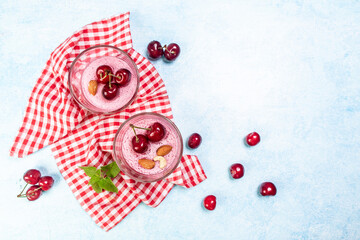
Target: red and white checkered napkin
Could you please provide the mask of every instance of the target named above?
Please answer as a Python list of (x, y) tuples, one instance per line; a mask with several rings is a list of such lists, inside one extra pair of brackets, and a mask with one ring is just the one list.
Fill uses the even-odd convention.
[[(207, 178), (196, 156), (184, 155), (179, 166), (166, 180), (153, 183), (140, 183), (130, 179), (122, 173), (112, 181), (120, 189), (118, 194), (104, 191), (98, 195), (88, 183), (89, 179), (78, 166), (102, 166), (113, 160), (111, 155), (113, 139), (118, 128), (130, 116), (140, 112), (157, 112), (171, 119), (173, 118), (169, 100), (163, 81), (154, 67), (148, 60), (132, 49), (132, 43), (129, 24), (129, 12), (114, 17), (87, 25), (66, 40), (53, 52), (33, 90), (26, 111), (23, 123), (10, 151), (10, 155), (22, 157), (51, 144), (59, 169), (70, 188), (82, 206), (100, 227), (107, 231), (118, 223), (142, 201), (146, 204), (153, 207), (158, 206), (175, 184), (190, 188)], [(119, 113), (105, 116), (92, 114), (80, 108), (71, 97), (67, 85), (67, 72), (74, 58), (82, 51), (92, 46), (100, 44), (113, 45), (125, 50), (138, 66), (140, 77), (140, 85), (137, 99), (126, 109)]]

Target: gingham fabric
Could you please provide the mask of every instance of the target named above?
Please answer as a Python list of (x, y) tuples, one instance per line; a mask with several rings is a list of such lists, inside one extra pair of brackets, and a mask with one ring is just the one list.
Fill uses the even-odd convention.
[[(114, 17), (87, 25), (63, 42), (51, 55), (31, 94), (22, 125), (10, 151), (10, 155), (14, 156), (23, 157), (51, 144), (53, 153), (60, 171), (79, 203), (100, 227), (107, 231), (116, 225), (141, 202), (153, 207), (158, 206), (175, 184), (190, 188), (205, 180), (206, 176), (197, 157), (188, 155), (183, 156), (180, 164), (176, 170), (164, 180), (154, 183), (142, 183), (136, 182), (122, 173), (112, 180), (119, 190), (118, 194), (104, 191), (98, 195), (88, 183), (90, 178), (77, 166), (93, 166), (98, 167), (107, 164), (112, 161), (112, 143), (116, 132), (123, 121), (135, 114), (142, 112), (157, 112), (171, 119), (173, 118), (169, 99), (162, 79), (152, 64), (133, 49), (129, 23), (129, 12)], [(92, 46), (101, 44), (114, 45), (127, 52), (137, 65), (140, 77), (140, 85), (137, 98), (128, 108), (119, 113), (107, 116), (92, 114), (79, 107), (71, 97), (67, 84), (68, 70), (75, 57), (84, 50)]]

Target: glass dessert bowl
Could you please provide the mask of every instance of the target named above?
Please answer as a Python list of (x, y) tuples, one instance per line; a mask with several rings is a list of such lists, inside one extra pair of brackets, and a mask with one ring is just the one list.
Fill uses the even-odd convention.
[(107, 45), (98, 45), (85, 50), (76, 57), (70, 68), (68, 78), (68, 85), (72, 96), (81, 107), (93, 113), (110, 114), (118, 112), (124, 109), (128, 106), (135, 100), (139, 85), (139, 73), (136, 65), (127, 53), (118, 48)]
[(126, 175), (135, 180), (141, 182), (153, 182), (161, 180), (165, 178), (175, 170), (179, 164), (181, 160), (183, 152), (183, 140), (180, 132), (174, 123), (166, 117), (156, 113), (140, 113), (129, 118), (120, 126), (115, 136), (113, 144), (113, 157), (120, 168)]

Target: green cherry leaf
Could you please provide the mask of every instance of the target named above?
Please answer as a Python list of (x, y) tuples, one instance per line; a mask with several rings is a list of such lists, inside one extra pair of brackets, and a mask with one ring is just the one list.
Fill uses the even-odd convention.
[(86, 175), (90, 177), (91, 177), (96, 174), (97, 169), (94, 167), (90, 166), (86, 166), (84, 167), (78, 167), (82, 169), (83, 169)]
[(103, 166), (101, 166), (101, 170), (104, 174), (108, 174), (106, 173), (109, 172), (111, 168), (111, 162), (110, 164)]
[(107, 177), (102, 179), (98, 182), (98, 183), (100, 187), (107, 191), (112, 192), (118, 193), (118, 189), (117, 188), (113, 183), (109, 177)]
[(99, 177), (101, 177), (101, 170), (99, 169), (97, 169), (95, 175)]
[(115, 161), (105, 166), (101, 167), (101, 169), (108, 177), (112, 178), (116, 177), (119, 173), (120, 172), (120, 168), (118, 166)]
[(89, 183), (89, 185), (92, 185), (99, 182), (101, 178), (101, 177), (97, 175), (93, 175), (90, 180)]
[(111, 165), (111, 167), (108, 173), (107, 172), (107, 176), (111, 177), (109, 178), (113, 178), (115, 177), (119, 174), (120, 170), (120, 169), (116, 163), (117, 162), (112, 162)]
[(102, 186), (101, 188), (98, 182), (97, 182), (93, 184), (92, 183), (92, 188), (93, 188), (95, 192), (100, 193), (102, 192)]

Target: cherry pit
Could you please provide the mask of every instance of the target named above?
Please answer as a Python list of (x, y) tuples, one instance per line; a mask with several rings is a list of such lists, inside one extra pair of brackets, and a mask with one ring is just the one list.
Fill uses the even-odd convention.
[(147, 49), (148, 57), (152, 60), (156, 60), (164, 56), (164, 60), (168, 62), (172, 62), (173, 61), (178, 57), (180, 53), (180, 49), (179, 45), (175, 43), (171, 43), (167, 45), (162, 46), (160, 42), (155, 40), (153, 40), (148, 44)]
[[(23, 178), (26, 183), (25, 187), (23, 189), (20, 194), (17, 195), (18, 198), (24, 198), (26, 197), (29, 201), (33, 201), (38, 199), (41, 195), (43, 191), (47, 191), (53, 186), (54, 180), (51, 176), (45, 176), (41, 177), (41, 174), (39, 170), (35, 169), (31, 169), (27, 171), (24, 173)], [(31, 184), (32, 186), (28, 188), (28, 189), (24, 195), (23, 193), (28, 184)]]

